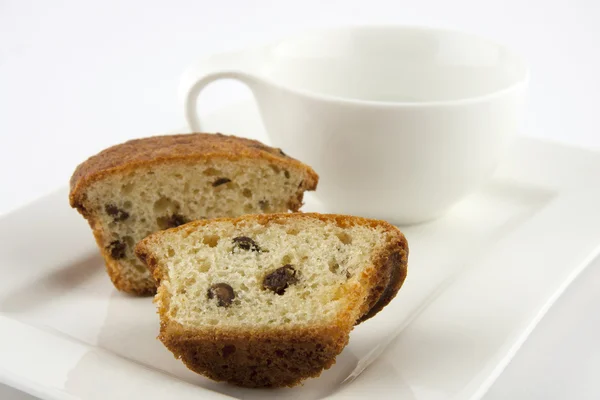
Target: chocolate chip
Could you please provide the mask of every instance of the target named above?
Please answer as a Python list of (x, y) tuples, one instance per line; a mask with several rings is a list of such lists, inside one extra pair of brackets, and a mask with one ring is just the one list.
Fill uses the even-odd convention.
[(290, 285), (298, 282), (298, 278), (296, 276), (296, 271), (291, 264), (287, 264), (266, 275), (263, 281), (263, 288), (268, 289), (274, 292), (279, 295), (283, 295), (285, 291)]
[(160, 229), (164, 229), (175, 228), (190, 221), (184, 216), (180, 214), (175, 213), (170, 216), (160, 217), (156, 219)]
[(266, 211), (269, 205), (269, 201), (265, 200), (260, 200), (258, 203), (259, 206), (262, 211)]
[(107, 247), (107, 249), (110, 253), (111, 257), (116, 260), (124, 258), (126, 254), (126, 247), (127, 249), (126, 243), (123, 242), (119, 240), (115, 240), (110, 243)]
[(106, 205), (105, 206), (105, 210), (108, 215), (112, 217), (115, 222), (118, 221), (123, 221), (129, 218), (129, 213), (117, 207), (116, 205), (112, 204), (108, 204)]
[(218, 132), (214, 134), (217, 136), (226, 136), (221, 133)]
[(208, 299), (217, 298), (217, 305), (220, 307), (226, 307), (230, 306), (235, 296), (233, 288), (229, 285), (225, 283), (215, 283), (208, 289), (207, 294)]
[(281, 156), (287, 157), (287, 154), (282, 151), (284, 150), (280, 149), (279, 148), (279, 152)]
[(234, 248), (238, 248), (242, 250), (258, 252), (262, 250), (260, 248), (254, 240), (248, 237), (242, 236), (231, 239), (233, 240)]
[(231, 182), (232, 181), (228, 178), (222, 177), (223, 178), (218, 178), (217, 180), (213, 182), (212, 186), (215, 187)]
[(298, 186), (298, 188), (301, 188), (303, 186), (304, 182), (305, 181), (301, 180)]

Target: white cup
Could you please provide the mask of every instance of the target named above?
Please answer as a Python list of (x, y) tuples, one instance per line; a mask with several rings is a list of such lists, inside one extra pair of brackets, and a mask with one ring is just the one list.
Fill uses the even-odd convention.
[(523, 59), (505, 47), (473, 35), (453, 31), (408, 27), (345, 27), (310, 33), (269, 46), (235, 53), (215, 55), (190, 67), (182, 78), (181, 86), (188, 123), (193, 131), (203, 130), (196, 111), (198, 95), (207, 84), (218, 79), (236, 79), (246, 84), (253, 92), (271, 143), (313, 167), (321, 177), (316, 194), (328, 211), (385, 219), (397, 224), (412, 224), (436, 218), (480, 185), (491, 173), (518, 129), (524, 113), (528, 78), (528, 67)]

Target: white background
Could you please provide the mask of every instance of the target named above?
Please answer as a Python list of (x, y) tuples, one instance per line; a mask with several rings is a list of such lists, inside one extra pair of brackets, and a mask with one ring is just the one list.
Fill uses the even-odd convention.
[[(32, 1), (0, 0), (0, 215), (66, 184), (76, 164), (103, 148), (130, 138), (163, 133), (184, 125), (182, 110), (177, 98), (178, 77), (186, 66), (200, 56), (266, 42), (310, 28), (344, 24), (406, 24), (452, 28), (478, 33), (511, 46), (528, 58), (532, 71), (530, 104), (524, 134), (600, 149), (600, 0), (549, 1), (415, 0), (334, 0), (270, 1), (264, 0), (128, 1)], [(596, 316), (600, 297), (591, 295), (600, 287), (599, 264), (567, 294), (549, 315), (490, 393), (489, 399), (517, 398), (562, 399), (600, 398), (600, 391), (592, 392), (590, 384), (600, 373), (600, 353), (596, 338), (600, 337), (600, 322)], [(200, 105), (207, 111), (248, 94), (241, 86), (219, 82), (205, 92)], [(11, 398), (15, 394), (0, 386), (0, 398)]]

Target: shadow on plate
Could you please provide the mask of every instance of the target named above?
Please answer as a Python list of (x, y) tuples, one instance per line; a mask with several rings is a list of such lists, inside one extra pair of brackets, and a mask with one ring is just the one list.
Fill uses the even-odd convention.
[(30, 282), (12, 291), (4, 293), (0, 299), (0, 311), (8, 313), (24, 313), (32, 310), (54, 299), (59, 298), (69, 291), (78, 290), (85, 290), (89, 288), (89, 283), (94, 279), (105, 274), (104, 262), (99, 254), (91, 253), (80, 259), (59, 269), (53, 269), (45, 275)]

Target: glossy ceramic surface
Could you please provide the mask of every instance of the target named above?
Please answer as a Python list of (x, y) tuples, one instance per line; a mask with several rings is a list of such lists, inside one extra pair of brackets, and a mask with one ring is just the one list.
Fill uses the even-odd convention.
[(297, 157), (311, 165), (321, 176), (321, 183), (317, 196), (326, 204), (335, 205), (339, 212), (386, 219), (402, 224), (426, 221), (440, 216), (459, 200), (480, 186), (490, 175), (518, 130), (523, 115), (528, 77), (527, 67), (522, 59), (507, 48), (473, 35), (452, 31), (403, 27), (358, 27), (326, 30), (288, 39), (272, 46), (210, 57), (191, 65), (181, 80), (181, 93), (190, 127), (197, 132), (207, 129), (197, 117), (196, 102), (202, 89), (216, 79), (232, 78), (244, 82), (253, 92), (270, 139), (278, 147), (293, 148)]

